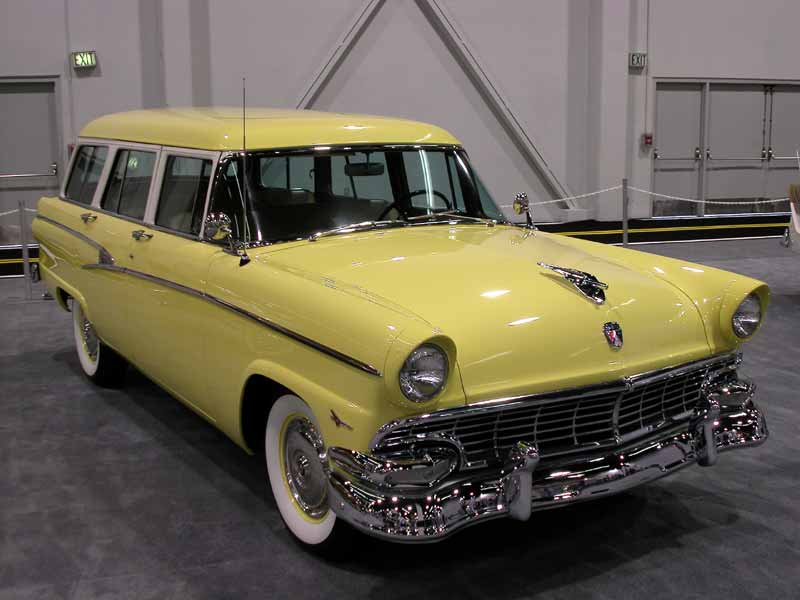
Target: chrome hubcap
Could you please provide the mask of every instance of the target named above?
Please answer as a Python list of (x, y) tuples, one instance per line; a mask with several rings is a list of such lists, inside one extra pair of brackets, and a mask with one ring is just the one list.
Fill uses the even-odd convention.
[(99, 347), (99, 341), (91, 324), (85, 317), (83, 317), (81, 331), (83, 342), (87, 354), (92, 361), (96, 361)]
[(290, 491), (300, 509), (311, 518), (318, 519), (327, 514), (327, 479), (320, 456), (324, 451), (321, 441), (315, 429), (309, 420), (299, 416), (291, 421), (286, 428), (284, 440), (284, 455), (285, 477)]

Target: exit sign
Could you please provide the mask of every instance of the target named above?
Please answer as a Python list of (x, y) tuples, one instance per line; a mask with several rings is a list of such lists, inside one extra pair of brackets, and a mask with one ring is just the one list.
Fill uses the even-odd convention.
[(629, 62), (628, 67), (634, 69), (645, 69), (647, 62), (647, 53), (643, 52), (630, 52), (629, 55)]
[(85, 69), (97, 67), (97, 60), (96, 51), (92, 50), (87, 50), (85, 51), (80, 51), (71, 53), (71, 62), (74, 69)]

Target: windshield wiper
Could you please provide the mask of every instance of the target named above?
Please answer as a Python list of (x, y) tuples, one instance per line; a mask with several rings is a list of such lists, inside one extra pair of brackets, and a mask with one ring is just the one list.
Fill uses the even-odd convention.
[(395, 227), (402, 227), (407, 225), (407, 222), (396, 220), (387, 220), (383, 221), (366, 221), (358, 223), (354, 223), (338, 227), (328, 230), (317, 232), (308, 237), (308, 241), (312, 242), (324, 237), (336, 235), (382, 228)]

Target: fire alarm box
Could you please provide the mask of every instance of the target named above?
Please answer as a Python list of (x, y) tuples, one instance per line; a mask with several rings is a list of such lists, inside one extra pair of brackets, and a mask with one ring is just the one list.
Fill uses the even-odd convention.
[(641, 142), (642, 146), (647, 147), (649, 147), (653, 145), (653, 133), (647, 132), (642, 134)]

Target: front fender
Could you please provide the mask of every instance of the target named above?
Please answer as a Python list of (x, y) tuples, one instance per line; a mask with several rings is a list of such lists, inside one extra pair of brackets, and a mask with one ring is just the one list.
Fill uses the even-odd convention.
[[(235, 418), (238, 432), (237, 441), (244, 446), (243, 433), (241, 427), (242, 404), (244, 391), (247, 381), (254, 375), (265, 377), (283, 386), (306, 402), (313, 412), (320, 426), (323, 438), (327, 446), (337, 446), (366, 451), (370, 440), (380, 425), (396, 416), (390, 404), (381, 401), (380, 394), (382, 382), (380, 377), (372, 377), (372, 381), (366, 380), (361, 388), (351, 390), (352, 394), (345, 394), (343, 390), (336, 390), (313, 381), (299, 372), (267, 359), (256, 359), (248, 365), (244, 373), (241, 389), (242, 393)], [(338, 425), (332, 413), (338, 418)]]

